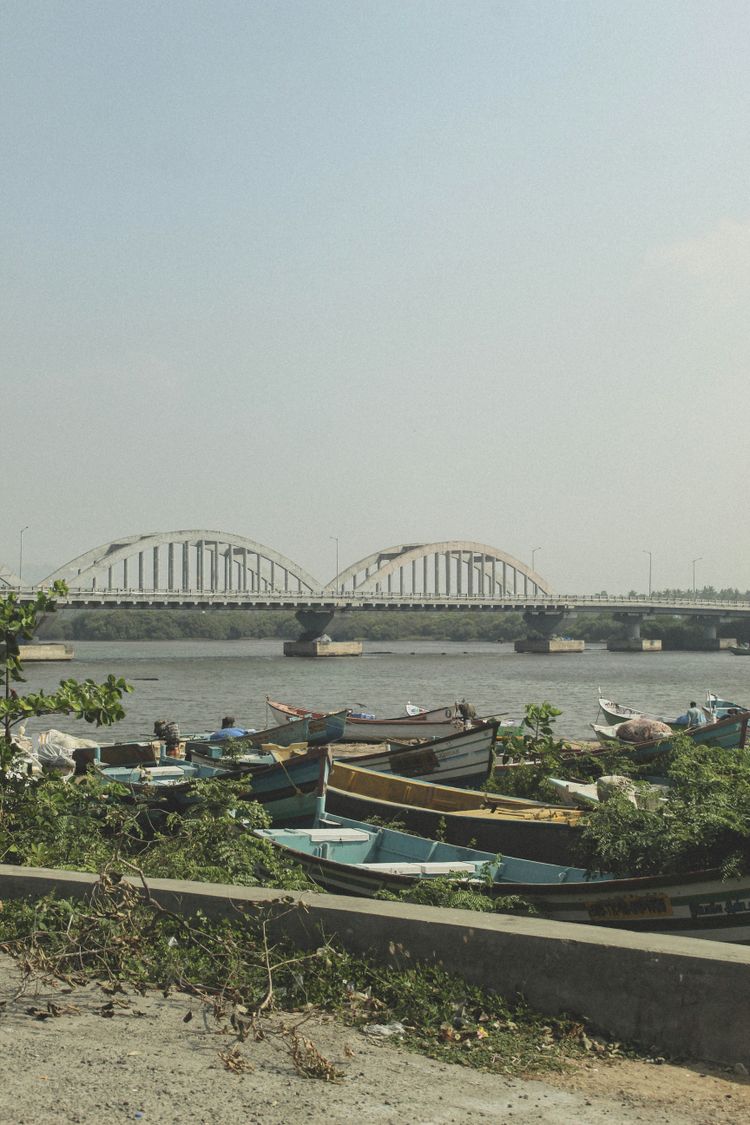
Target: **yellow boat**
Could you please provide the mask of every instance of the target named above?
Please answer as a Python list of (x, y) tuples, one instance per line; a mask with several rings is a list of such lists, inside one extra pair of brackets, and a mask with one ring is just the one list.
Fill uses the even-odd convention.
[(576, 835), (576, 828), (583, 813), (579, 810), (495, 794), (421, 782), (391, 774), (378, 773), (341, 761), (334, 761), (330, 772), (326, 795), (326, 810), (332, 814), (358, 820), (376, 820), (387, 825), (398, 824), (412, 832), (464, 846), (552, 863), (567, 863)]

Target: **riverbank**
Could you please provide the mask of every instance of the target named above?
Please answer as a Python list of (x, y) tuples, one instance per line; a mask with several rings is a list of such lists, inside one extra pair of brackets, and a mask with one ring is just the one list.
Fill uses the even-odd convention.
[[(394, 1125), (406, 1119), (422, 1124), (495, 1120), (552, 1125), (636, 1124), (711, 1125), (750, 1119), (750, 1082), (743, 1075), (701, 1066), (660, 1064), (593, 1057), (540, 1081), (487, 1074), (416, 1055), (324, 1016), (280, 1012), (262, 1020), (263, 1035), (240, 1044), (229, 1069), (236, 1038), (231, 1028), (213, 1018), (195, 998), (179, 993), (113, 993), (93, 983), (82, 987), (40, 985), (18, 995), (21, 975), (10, 958), (0, 955), (0, 1045), (5, 1073), (0, 1092), (0, 1119), (20, 1125), (96, 1125), (137, 1120), (168, 1125), (216, 1125), (241, 1119), (251, 1125), (287, 1125), (291, 1121), (322, 1125), (349, 1125), (352, 1119)], [(292, 1057), (296, 1037), (299, 1052), (305, 1052), (304, 1040), (341, 1075), (334, 1082), (302, 1076)]]

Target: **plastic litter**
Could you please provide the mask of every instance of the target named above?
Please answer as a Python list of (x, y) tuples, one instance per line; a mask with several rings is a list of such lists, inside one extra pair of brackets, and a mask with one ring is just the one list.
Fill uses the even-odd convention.
[(74, 772), (75, 767), (73, 752), (79, 748), (94, 748), (100, 745), (98, 741), (72, 736), (55, 729), (51, 729), (45, 732), (41, 732), (38, 739), (37, 756), (43, 768), (65, 774)]
[(372, 1024), (363, 1027), (363, 1033), (373, 1038), (380, 1039), (384, 1039), (400, 1035), (404, 1035), (406, 1030), (403, 1024), (399, 1022), (394, 1022), (386, 1025)]

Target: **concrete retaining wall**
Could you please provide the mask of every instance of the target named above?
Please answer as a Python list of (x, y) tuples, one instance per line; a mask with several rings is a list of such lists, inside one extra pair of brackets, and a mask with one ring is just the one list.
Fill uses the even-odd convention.
[[(279, 912), (278, 931), (302, 947), (316, 947), (324, 936), (338, 939), (348, 950), (402, 965), (419, 961), (438, 961), (470, 982), (512, 997), (522, 994), (530, 1006), (544, 1013), (580, 1015), (622, 1041), (638, 1043), (661, 1053), (728, 1064), (740, 1062), (750, 1068), (750, 947), (692, 939), (644, 935), (596, 927), (310, 893), (283, 893), (284, 904), (274, 908), (283, 892), (263, 889), (152, 879), (148, 884), (154, 897), (167, 908), (188, 915), (200, 910), (213, 918), (268, 907)], [(0, 865), (0, 898), (38, 897), (53, 892), (62, 897), (84, 897), (96, 881), (95, 875)], [(299, 903), (303, 909), (289, 911), (289, 902)]]

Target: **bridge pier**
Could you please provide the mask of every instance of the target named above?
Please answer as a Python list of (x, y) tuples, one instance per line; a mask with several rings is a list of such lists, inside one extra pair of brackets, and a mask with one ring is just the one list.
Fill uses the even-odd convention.
[(626, 626), (626, 638), (610, 638), (607, 643), (608, 651), (631, 652), (652, 652), (661, 651), (662, 643), (660, 639), (641, 638), (641, 627), (646, 614), (637, 612), (620, 612), (613, 615), (615, 619)]
[(362, 643), (358, 641), (346, 642), (333, 642), (323, 634), (334, 617), (334, 611), (308, 609), (297, 610), (295, 616), (304, 631), (297, 641), (284, 642), (283, 649), (284, 656), (297, 657), (316, 657), (359, 656), (362, 652)]
[(696, 617), (696, 623), (700, 628), (702, 636), (702, 641), (697, 651), (712, 651), (727, 650), (736, 645), (736, 638), (719, 637), (719, 629), (723, 622), (720, 617)]
[(576, 639), (564, 638), (554, 635), (555, 631), (563, 621), (565, 614), (558, 612), (547, 612), (543, 610), (526, 610), (523, 616), (526, 624), (530, 631), (536, 635), (514, 642), (515, 651), (521, 653), (547, 654), (556, 653), (583, 652), (585, 648), (585, 641)]
[(304, 642), (316, 640), (322, 637), (334, 616), (334, 611), (302, 608), (294, 614), (302, 629), (299, 640)]

